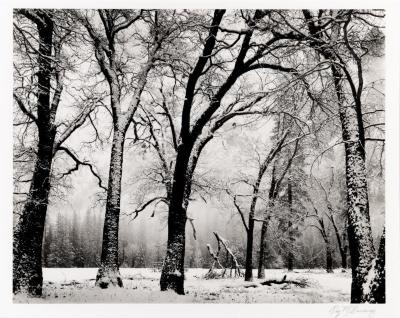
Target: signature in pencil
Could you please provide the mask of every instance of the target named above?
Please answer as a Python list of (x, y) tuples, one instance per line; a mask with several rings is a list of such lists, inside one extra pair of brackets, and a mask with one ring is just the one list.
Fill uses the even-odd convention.
[(329, 312), (333, 318), (344, 318), (348, 317), (355, 318), (371, 318), (375, 316), (375, 314), (376, 310), (373, 308), (369, 308), (364, 306), (352, 305), (334, 305), (329, 311)]

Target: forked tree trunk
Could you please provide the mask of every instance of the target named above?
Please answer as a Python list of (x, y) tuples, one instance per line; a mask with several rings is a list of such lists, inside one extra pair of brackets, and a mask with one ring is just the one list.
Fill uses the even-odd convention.
[(44, 229), (50, 189), (50, 177), (55, 134), (55, 128), (52, 124), (52, 120), (50, 116), (50, 90), (51, 50), (53, 42), (53, 24), (48, 20), (44, 27), (38, 25), (39, 41), (39, 56), (38, 61), (39, 69), (37, 73), (38, 82), (37, 119), (39, 138), (36, 161), (29, 192), (28, 198), (14, 231), (13, 250), (13, 293), (26, 292), (34, 296), (40, 296), (42, 292), (43, 277), (42, 276), (42, 248)]
[(110, 162), (108, 188), (105, 217), (103, 232), (103, 241), (100, 267), (96, 277), (96, 285), (102, 288), (107, 288), (109, 285), (122, 287), (122, 281), (119, 270), (118, 259), (118, 241), (119, 223), (120, 209), (121, 187), (123, 160), (123, 152), (126, 130), (122, 130), (118, 128), (118, 125), (114, 125), (114, 130)]

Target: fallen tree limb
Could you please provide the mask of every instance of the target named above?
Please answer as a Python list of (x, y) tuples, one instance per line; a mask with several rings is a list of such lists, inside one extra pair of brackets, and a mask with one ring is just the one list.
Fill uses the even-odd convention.
[[(235, 277), (240, 277), (243, 275), (240, 269), (240, 266), (238, 262), (236, 257), (231, 250), (228, 245), (228, 241), (222, 237), (216, 232), (213, 232), (217, 241), (217, 249), (216, 254), (211, 248), (210, 244), (207, 244), (207, 248), (213, 260), (211, 267), (207, 273), (204, 278), (209, 279), (221, 278), (225, 277), (228, 268), (223, 266), (222, 265), (219, 259), (220, 253), (222, 248), (224, 248), (227, 254), (227, 257), (230, 261), (230, 265), (226, 264), (230, 270), (230, 277), (232, 277), (232, 270)], [(218, 273), (214, 271), (215, 263), (224, 271), (222, 273)]]
[(302, 278), (298, 280), (287, 280), (287, 276), (286, 275), (280, 280), (274, 279), (263, 281), (265, 282), (251, 284), (243, 286), (246, 288), (256, 288), (262, 286), (270, 286), (273, 284), (285, 284), (289, 285), (292, 284), (298, 287), (304, 288), (309, 286), (307, 279), (303, 278)]

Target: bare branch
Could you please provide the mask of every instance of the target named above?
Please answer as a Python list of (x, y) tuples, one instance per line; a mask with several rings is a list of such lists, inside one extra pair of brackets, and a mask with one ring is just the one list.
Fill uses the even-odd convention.
[(13, 93), (14, 98), (16, 101), (18, 105), (22, 112), (35, 122), (37, 125), (37, 120), (36, 116), (35, 116), (28, 110), (23, 102), (16, 93)]
[(90, 169), (91, 173), (95, 176), (98, 181), (98, 186), (104, 190), (107, 191), (107, 187), (103, 186), (102, 179), (94, 169), (94, 168), (90, 163), (83, 161), (79, 160), (72, 152), (71, 150), (65, 147), (61, 146), (57, 149), (63, 151), (71, 157), (75, 162), (75, 167), (66, 172), (62, 174), (61, 178), (67, 175), (69, 175), (73, 172), (78, 170), (80, 165), (88, 166)]

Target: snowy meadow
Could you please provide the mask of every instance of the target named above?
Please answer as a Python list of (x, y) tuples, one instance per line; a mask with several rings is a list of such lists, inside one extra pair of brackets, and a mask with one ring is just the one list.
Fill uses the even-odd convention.
[(43, 294), (42, 298), (30, 298), (25, 295), (21, 294), (14, 297), (14, 303), (347, 303), (350, 295), (351, 276), (349, 272), (344, 273), (337, 269), (333, 274), (327, 274), (324, 269), (304, 270), (295, 270), (289, 274), (286, 270), (266, 270), (266, 278), (280, 280), (286, 275), (288, 280), (307, 280), (308, 287), (301, 287), (289, 284), (271, 284), (271, 286), (264, 286), (259, 284), (265, 280), (257, 279), (253, 282), (244, 282), (242, 278), (203, 279), (208, 269), (188, 269), (185, 273), (185, 284), (186, 290), (185, 295), (178, 295), (173, 292), (160, 292), (159, 287), (159, 270), (155, 269), (131, 268), (120, 268), (124, 287), (104, 289), (95, 286), (95, 278), (97, 268), (44, 268), (43, 272), (44, 276)]

